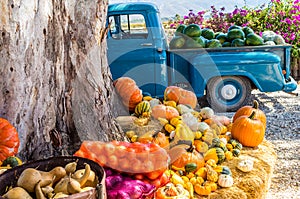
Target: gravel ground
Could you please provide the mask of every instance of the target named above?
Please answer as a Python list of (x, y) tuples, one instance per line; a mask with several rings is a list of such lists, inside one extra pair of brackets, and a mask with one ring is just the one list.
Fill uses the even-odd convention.
[[(253, 91), (254, 97), (260, 103), (260, 108), (266, 113), (267, 119), (266, 139), (274, 144), (278, 157), (272, 179), (272, 183), (266, 199), (283, 199), (287, 198), (292, 199), (300, 199), (300, 156), (299, 152), (300, 142), (300, 96), (294, 96), (284, 92), (264, 93)], [(300, 94), (300, 84), (298, 84), (298, 88), (295, 92)]]
[[(264, 111), (267, 117), (266, 139), (273, 143), (278, 156), (275, 169), (272, 178), (272, 182), (266, 199), (300, 199), (300, 155), (299, 151), (300, 145), (300, 96), (296, 96), (282, 92), (262, 93), (255, 89), (252, 93), (252, 97), (258, 101), (260, 106), (260, 109)], [(300, 82), (298, 82), (298, 89), (293, 93), (300, 93)], [(226, 113), (225, 115), (232, 117), (234, 113)]]

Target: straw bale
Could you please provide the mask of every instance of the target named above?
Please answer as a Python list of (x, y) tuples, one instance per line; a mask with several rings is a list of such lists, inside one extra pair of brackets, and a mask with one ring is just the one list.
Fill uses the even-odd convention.
[[(234, 185), (229, 188), (223, 188), (219, 187), (215, 192), (206, 197), (198, 196), (199, 199), (203, 198), (214, 199), (263, 199), (265, 198), (271, 183), (271, 179), (275, 165), (277, 157), (275, 152), (274, 147), (268, 140), (264, 140), (262, 144), (255, 148), (249, 148), (245, 147), (243, 148), (239, 157), (236, 157), (229, 161), (225, 161), (222, 165), (226, 165), (231, 169), (234, 180)], [(254, 167), (252, 171), (246, 173), (241, 171), (236, 168), (236, 165), (243, 159), (252, 159), (254, 162)]]

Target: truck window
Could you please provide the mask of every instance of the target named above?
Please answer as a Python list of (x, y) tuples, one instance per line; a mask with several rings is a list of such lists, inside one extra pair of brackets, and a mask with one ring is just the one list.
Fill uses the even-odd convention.
[(112, 38), (117, 39), (144, 39), (148, 37), (148, 32), (144, 16), (140, 14), (129, 14), (125, 15), (115, 15), (109, 16), (110, 28), (110, 33)]

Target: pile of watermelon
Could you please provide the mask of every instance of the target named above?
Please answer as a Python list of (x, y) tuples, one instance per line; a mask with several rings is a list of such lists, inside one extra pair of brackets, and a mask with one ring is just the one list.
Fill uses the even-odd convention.
[(255, 33), (250, 27), (246, 26), (242, 27), (237, 25), (233, 25), (229, 27), (227, 33), (219, 32), (214, 32), (214, 30), (207, 28), (201, 29), (200, 25), (194, 24), (186, 25), (182, 24), (177, 27), (174, 36), (169, 43), (170, 49), (196, 48), (209, 48), (232, 47), (254, 46), (267, 45), (281, 45), (286, 44), (282, 36), (271, 31), (267, 31), (263, 32), (261, 36)]

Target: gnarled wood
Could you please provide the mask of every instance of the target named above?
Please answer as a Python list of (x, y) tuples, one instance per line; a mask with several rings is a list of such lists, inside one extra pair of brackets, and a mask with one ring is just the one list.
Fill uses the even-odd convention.
[(79, 0), (68, 0), (64, 1), (54, 0), (50, 1), (46, 0), (0, 0), (1, 13), (0, 18), (0, 71), (1, 75), (0, 82), (0, 116), (7, 119), (16, 126), (21, 140), (20, 155), (25, 159), (39, 159), (53, 155), (66, 154), (72, 154), (79, 146), (82, 140), (97, 140), (106, 141), (120, 138), (118, 125), (112, 121), (113, 87), (106, 57), (105, 24), (108, 0), (91, 1)]

